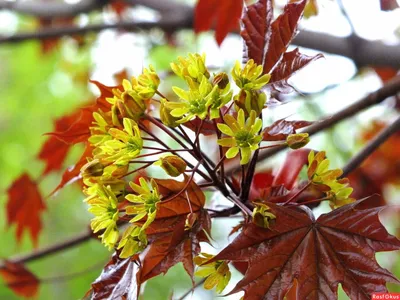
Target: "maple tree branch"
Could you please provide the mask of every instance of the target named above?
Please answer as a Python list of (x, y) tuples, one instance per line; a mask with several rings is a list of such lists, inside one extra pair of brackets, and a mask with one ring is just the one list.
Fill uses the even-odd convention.
[[(310, 136), (329, 128), (346, 119), (351, 117), (365, 109), (382, 102), (386, 99), (399, 93), (400, 93), (400, 76), (396, 76), (389, 81), (383, 86), (377, 90), (371, 93), (349, 106), (331, 116), (326, 117), (306, 128), (304, 132), (308, 132)], [(259, 161), (266, 159), (287, 148), (287, 145), (283, 145), (261, 151), (257, 160)], [(238, 167), (233, 165), (233, 166), (226, 168), (226, 174), (230, 175), (241, 170)]]
[[(65, 2), (33, 1), (14, 1), (0, 0), (0, 10), (4, 9), (13, 11), (13, 12), (36, 17), (46, 18), (69, 17), (74, 17), (82, 13), (87, 13), (101, 8), (111, 2), (110, 0), (82, 0), (74, 4), (70, 4)], [(148, 0), (124, 0), (126, 5), (142, 5), (160, 12), (164, 14), (171, 14), (177, 8), (183, 8), (188, 6), (178, 3), (171, 5), (170, 1)]]
[(191, 289), (186, 292), (179, 298), (176, 300), (184, 300), (189, 294), (194, 292), (194, 290), (200, 286), (205, 282), (206, 278), (202, 278), (201, 280), (194, 285)]
[(382, 144), (392, 135), (400, 131), (400, 116), (394, 122), (383, 130), (374, 138), (355, 156), (343, 167), (343, 173), (341, 177), (345, 177), (354, 170), (361, 165), (362, 162), (366, 159)]
[[(75, 26), (47, 28), (32, 32), (23, 32), (8, 36), (0, 37), (0, 43), (15, 43), (32, 39), (41, 40), (65, 36), (78, 35), (83, 35), (90, 32), (98, 32), (107, 29), (123, 29), (131, 31), (146, 30), (154, 28), (159, 28), (168, 32), (173, 32), (180, 29), (193, 29), (194, 11), (193, 7), (173, 1), (143, 0), (125, 0), (129, 4), (139, 4), (156, 10), (161, 13), (161, 19), (155, 22), (123, 21), (111, 24), (93, 24), (82, 27)], [(353, 60), (359, 66), (366, 66), (370, 65), (383, 66), (390, 66), (396, 68), (400, 68), (400, 45), (387, 45), (379, 41), (370, 41), (359, 37), (354, 34), (348, 37), (338, 37), (324, 33), (314, 32), (302, 29), (293, 41), (293, 44), (300, 46), (347, 57)], [(2, 7), (13, 9), (8, 2), (9, 1), (1, 1), (0, 3), (8, 3), (2, 5), (7, 7)], [(52, 11), (52, 16), (58, 16), (56, 12)], [(47, 2), (45, 8), (46, 11), (49, 5)], [(18, 11), (15, 5), (13, 10)], [(97, 2), (108, 2), (104, 0)], [(357, 51), (354, 50), (356, 46)]]
[(73, 4), (69, 4), (64, 2), (32, 1), (12, 1), (2, 0), (0, 3), (0, 10), (5, 9), (10, 10), (14, 12), (42, 18), (67, 17), (73, 17), (79, 14), (83, 13), (87, 13), (100, 8), (107, 4), (111, 0), (83, 0), (77, 3)]
[[(92, 230), (88, 230), (71, 238), (50, 246), (32, 252), (24, 255), (17, 255), (13, 257), (7, 259), (7, 261), (14, 263), (22, 264), (27, 263), (58, 252), (63, 251), (69, 248), (73, 247), (89, 240), (94, 237), (91, 231)], [(0, 263), (0, 268), (4, 267), (4, 263)]]

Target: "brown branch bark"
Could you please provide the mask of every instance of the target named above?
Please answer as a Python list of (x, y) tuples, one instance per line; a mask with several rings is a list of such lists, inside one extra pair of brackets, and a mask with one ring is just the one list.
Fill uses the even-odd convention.
[(179, 29), (190, 28), (192, 24), (184, 24), (180, 21), (164, 19), (156, 23), (154, 22), (143, 22), (131, 21), (127, 22), (125, 21), (109, 24), (93, 24), (82, 27), (70, 26), (56, 27), (43, 29), (33, 32), (23, 32), (9, 36), (0, 36), (0, 44), (9, 43), (16, 43), (28, 40), (44, 40), (58, 37), (78, 35), (83, 35), (92, 32), (99, 32), (108, 29), (115, 29), (131, 31), (138, 31), (149, 30), (155, 28), (159, 28), (167, 32), (173, 32)]
[(2, 0), (0, 3), (0, 10), (5, 9), (11, 10), (17, 13), (25, 14), (31, 16), (46, 18), (63, 17), (68, 17), (75, 16), (82, 13), (87, 13), (94, 10), (99, 9), (105, 5), (110, 1), (108, 0), (83, 0), (75, 4), (70, 4), (62, 2), (58, 2), (25, 1), (12, 1)]
[[(23, 32), (8, 36), (0, 37), (0, 44), (9, 43), (15, 43), (33, 39), (38, 40), (42, 40), (56, 37), (76, 35), (82, 35), (92, 32), (99, 32), (106, 29), (121, 29), (131, 31), (148, 30), (154, 28), (159, 28), (168, 32), (173, 32), (180, 29), (192, 29), (194, 12), (192, 7), (172, 1), (144, 0), (125, 0), (130, 4), (140, 4), (156, 10), (161, 13), (161, 20), (157, 22), (146, 22), (128, 21), (109, 24), (94, 24), (83, 27), (59, 27), (42, 29), (35, 32)], [(400, 45), (386, 45), (378, 41), (369, 41), (354, 35), (346, 38), (333, 36), (328, 34), (302, 30), (294, 40), (293, 44), (300, 46), (347, 57), (353, 60), (359, 66), (389, 66), (395, 68), (400, 68)], [(47, 5), (41, 8), (45, 14), (53, 16), (61, 16)], [(18, 10), (14, 3), (13, 7), (7, 7), (16, 11), (22, 11), (22, 7)], [(68, 9), (64, 9), (62, 12), (67, 14)], [(78, 8), (70, 9), (68, 14)], [(86, 11), (81, 8), (80, 12)]]
[(361, 165), (362, 162), (366, 159), (382, 144), (392, 135), (400, 131), (400, 116), (393, 123), (383, 130), (373, 139), (355, 156), (343, 167), (343, 173), (341, 177), (345, 177), (354, 170)]
[[(94, 237), (90, 229), (87, 231), (82, 233), (69, 239), (42, 249), (37, 250), (33, 252), (23, 255), (17, 255), (7, 259), (7, 261), (24, 264), (37, 259), (62, 251), (80, 244), (89, 240)], [(0, 263), (0, 268), (3, 268), (3, 263)]]

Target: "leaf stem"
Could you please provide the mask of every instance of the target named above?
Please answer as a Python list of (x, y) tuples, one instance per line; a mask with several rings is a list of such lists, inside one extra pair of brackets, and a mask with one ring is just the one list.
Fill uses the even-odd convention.
[(146, 113), (145, 118), (148, 120), (158, 127), (168, 135), (174, 140), (181, 146), (186, 149), (189, 148), (176, 136), (163, 124), (156, 119), (151, 116), (147, 114)]
[(290, 198), (284, 203), (282, 204), (285, 205), (286, 205), (290, 203), (291, 202), (296, 198), (310, 186), (312, 182), (310, 181), (305, 185), (294, 195)]
[(123, 178), (132, 174), (136, 172), (140, 172), (139, 171), (144, 169), (148, 167), (154, 163), (152, 162), (150, 162), (146, 164), (145, 165), (138, 168), (123, 175), (119, 177), (120, 178), (118, 179)]
[(200, 165), (202, 161), (200, 159), (197, 164), (192, 171), (192, 173), (184, 187), (176, 194), (170, 197), (171, 198), (164, 199), (161, 201), (168, 201), (176, 198), (181, 195), (184, 191), (186, 191), (189, 185), (192, 181), (194, 177), (194, 175), (196, 171)]

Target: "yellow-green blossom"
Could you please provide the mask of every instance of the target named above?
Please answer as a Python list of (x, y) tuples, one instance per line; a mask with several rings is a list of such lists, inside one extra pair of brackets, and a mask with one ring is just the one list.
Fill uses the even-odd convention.
[(330, 201), (329, 203), (332, 209), (337, 208), (355, 201), (355, 199), (350, 197), (353, 191), (353, 188), (349, 187), (347, 183), (339, 183), (341, 187), (337, 186), (329, 192), (327, 193), (327, 197), (328, 197)]
[(127, 228), (123, 234), (118, 246), (117, 249), (123, 248), (119, 256), (122, 258), (127, 258), (135, 254), (144, 250), (148, 243), (146, 234), (141, 228), (135, 225), (132, 225)]
[(267, 97), (265, 93), (261, 91), (257, 90), (248, 90), (242, 89), (238, 94), (234, 96), (235, 110), (243, 109), (247, 115), (253, 110), (255, 111), (257, 115), (259, 115), (264, 107), (267, 100)]
[(342, 170), (338, 169), (329, 170), (330, 161), (326, 158), (325, 151), (320, 151), (315, 155), (314, 151), (310, 151), (308, 158), (308, 169), (307, 173), (310, 180), (314, 183), (319, 184), (323, 184), (328, 185), (337, 180), (335, 179), (343, 174)]
[(109, 133), (113, 139), (105, 141), (94, 153), (96, 158), (102, 159), (107, 162), (112, 162), (117, 165), (125, 165), (129, 163), (129, 161), (138, 155), (142, 149), (143, 145), (143, 141), (140, 134), (140, 131), (136, 122), (128, 118), (123, 118), (124, 131), (114, 128), (109, 129)]
[(273, 213), (269, 211), (269, 207), (266, 204), (262, 203), (255, 203), (254, 202), (255, 206), (253, 210), (253, 223), (261, 227), (268, 228), (269, 228), (270, 222), (272, 220), (276, 219), (276, 217)]
[(271, 75), (267, 74), (262, 75), (263, 71), (263, 66), (255, 64), (253, 59), (250, 59), (242, 69), (241, 64), (237, 60), (234, 67), (232, 70), (232, 76), (236, 84), (240, 89), (247, 90), (258, 90), (260, 89), (269, 82)]
[(142, 227), (142, 230), (146, 229), (154, 220), (156, 216), (157, 209), (156, 204), (160, 201), (161, 197), (159, 193), (157, 184), (152, 178), (150, 182), (152, 188), (151, 190), (149, 186), (145, 179), (142, 177), (139, 179), (140, 185), (130, 182), (130, 187), (139, 195), (130, 194), (125, 197), (128, 201), (133, 203), (135, 205), (127, 206), (126, 209), (126, 213), (129, 215), (136, 215), (129, 221), (133, 223), (138, 221), (147, 216), (147, 219), (145, 223)]
[(203, 76), (202, 80), (197, 90), (192, 90), (186, 91), (177, 87), (172, 88), (175, 93), (179, 96), (181, 102), (166, 102), (165, 105), (167, 108), (171, 110), (170, 115), (176, 118), (182, 118), (176, 122), (179, 123), (184, 123), (192, 119), (196, 116), (203, 120), (208, 114), (208, 109), (213, 102), (215, 92), (218, 88), (217, 84), (214, 88), (211, 83)]
[(101, 184), (108, 187), (115, 195), (121, 194), (125, 187), (125, 181), (119, 179), (122, 175), (126, 174), (128, 170), (128, 165), (123, 166), (119, 166), (113, 165), (106, 166), (99, 161), (99, 159), (93, 159), (87, 163), (81, 168), (80, 173), (83, 179), (83, 183), (86, 185), (85, 189), (85, 193), (89, 195), (94, 195), (98, 184)]
[(89, 193), (87, 198), (85, 200), (90, 206), (88, 211), (96, 216), (91, 221), (91, 227), (94, 233), (95, 233), (101, 230), (105, 230), (103, 234), (99, 236), (102, 240), (102, 243), (106, 245), (109, 249), (113, 248), (118, 239), (119, 235), (117, 227), (118, 215), (119, 212), (117, 207), (118, 201), (115, 195), (112, 191), (110, 187), (106, 187), (100, 184), (96, 184), (92, 189), (86, 191)]
[(224, 115), (224, 122), (227, 124), (218, 124), (218, 128), (223, 134), (230, 136), (227, 138), (218, 139), (218, 144), (224, 147), (228, 147), (230, 148), (226, 153), (226, 158), (232, 158), (236, 156), (240, 149), (241, 157), (240, 165), (248, 164), (251, 156), (251, 152), (259, 148), (259, 144), (262, 140), (262, 136), (258, 134), (262, 127), (262, 120), (256, 117), (255, 111), (251, 111), (250, 115), (245, 122), (244, 110), (239, 110), (237, 120), (232, 115)]
[(230, 88), (229, 78), (228, 78), (227, 74), (222, 72), (214, 76), (213, 84), (219, 87), (213, 91), (216, 91), (212, 95), (211, 103), (210, 108), (210, 119), (220, 118), (220, 109), (229, 102), (232, 98), (233, 93)]
[(210, 76), (210, 75), (205, 65), (205, 54), (202, 55), (189, 53), (187, 58), (178, 57), (178, 62), (170, 64), (171, 68), (175, 74), (185, 80), (191, 89), (197, 89), (204, 76), (207, 80)]
[(94, 119), (93, 124), (94, 126), (90, 127), (91, 135), (88, 140), (91, 144), (96, 146), (112, 138), (108, 132), (109, 129), (113, 127), (112, 121), (110, 119), (106, 114), (101, 111), (97, 112), (93, 112), (93, 118)]
[(169, 127), (176, 127), (180, 125), (178, 122), (181, 118), (172, 116), (170, 112), (174, 109), (174, 105), (171, 106), (173, 107), (168, 106), (168, 103), (166, 99), (161, 99), (160, 104), (160, 120), (161, 120), (163, 124), (167, 125)]
[(309, 138), (309, 134), (307, 133), (298, 133), (296, 134), (291, 134), (287, 136), (286, 140), (286, 144), (292, 149), (298, 149), (303, 147), (308, 144), (310, 140)]
[(221, 293), (229, 283), (231, 277), (231, 273), (229, 269), (228, 263), (225, 261), (218, 261), (207, 264), (202, 265), (214, 257), (211, 255), (206, 253), (202, 253), (193, 259), (195, 263), (201, 267), (195, 273), (195, 275), (201, 277), (206, 278), (204, 284), (204, 288), (210, 290), (216, 287), (216, 293)]
[(155, 71), (154, 67), (150, 65), (149, 69), (145, 68), (144, 69), (142, 74), (138, 76), (137, 81), (132, 80), (132, 85), (133, 87), (143, 99), (149, 99), (153, 97), (157, 90), (160, 83), (160, 79)]
[(309, 164), (307, 172), (308, 176), (311, 181), (316, 187), (321, 186), (323, 191), (326, 193), (326, 198), (330, 200), (331, 207), (339, 207), (354, 201), (350, 196), (353, 190), (352, 188), (348, 186), (348, 181), (346, 178), (338, 179), (343, 173), (342, 169), (337, 169), (329, 170), (330, 161), (326, 158), (324, 150), (315, 154), (314, 151), (310, 151), (308, 158), (308, 162)]
[(106, 100), (113, 105), (112, 109), (113, 121), (116, 122), (118, 114), (119, 115), (137, 120), (142, 116), (147, 107), (146, 100), (151, 99), (156, 92), (160, 83), (160, 79), (151, 65), (148, 69), (144, 69), (142, 74), (138, 76), (138, 78), (132, 76), (131, 81), (124, 79), (122, 83), (123, 92), (118, 89), (113, 90), (114, 98), (107, 98)]

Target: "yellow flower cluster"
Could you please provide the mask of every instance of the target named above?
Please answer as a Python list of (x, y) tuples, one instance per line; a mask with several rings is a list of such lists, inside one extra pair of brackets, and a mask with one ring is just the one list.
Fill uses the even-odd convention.
[(138, 120), (142, 116), (146, 109), (148, 100), (152, 98), (156, 92), (160, 83), (160, 79), (151, 65), (148, 69), (144, 69), (142, 74), (137, 77), (132, 77), (130, 82), (126, 79), (122, 81), (123, 91), (116, 89), (113, 90), (114, 96), (113, 98), (107, 98), (107, 101), (113, 105), (112, 109), (114, 117), (120, 115), (123, 117), (128, 117), (134, 120)]
[(188, 86), (190, 90), (185, 90), (178, 87), (171, 88), (179, 98), (177, 102), (163, 100), (160, 113), (161, 119), (167, 126), (176, 126), (197, 117), (204, 120), (208, 115), (211, 120), (219, 117), (219, 109), (226, 104), (232, 99), (232, 94), (228, 77), (225, 73), (221, 73), (214, 75), (212, 82), (210, 79), (210, 74), (205, 65), (205, 55), (193, 54), (189, 54), (187, 58), (178, 57), (178, 62), (171, 63), (171, 67), (175, 74), (184, 80)]
[[(156, 95), (162, 98), (159, 102), (159, 116), (162, 123), (169, 127), (175, 127), (197, 118), (208, 121), (208, 126), (214, 119), (216, 131), (222, 132), (222, 137), (218, 139), (218, 144), (227, 149), (225, 156), (230, 159), (240, 154), (240, 165), (248, 164), (253, 151), (259, 149), (262, 138), (261, 132), (263, 124), (260, 115), (266, 101), (266, 94), (260, 90), (269, 82), (270, 75), (263, 74), (263, 69), (250, 60), (242, 67), (237, 62), (231, 72), (234, 82), (240, 89), (239, 94), (233, 96), (229, 76), (223, 72), (210, 75), (205, 62), (205, 55), (189, 54), (186, 58), (179, 57), (177, 61), (171, 64), (172, 71), (186, 83), (187, 88), (172, 87), (177, 99), (165, 99), (158, 90), (160, 79), (152, 66), (144, 69), (142, 74), (129, 80), (123, 80), (122, 85), (112, 90), (112, 97), (106, 98), (110, 107), (108, 111), (99, 110), (93, 113), (93, 120), (88, 141), (93, 150), (91, 156), (81, 170), (87, 202), (90, 211), (94, 216), (91, 222), (91, 227), (95, 233), (99, 232), (102, 241), (108, 248), (118, 248), (121, 257), (128, 257), (143, 250), (147, 245), (146, 230), (156, 218), (158, 205), (162, 198), (155, 180), (140, 178), (138, 184), (123, 179), (135, 171), (131, 169), (132, 164), (144, 163), (139, 158), (152, 153), (143, 154), (144, 149), (161, 150), (143, 144), (151, 137), (144, 137), (141, 128), (148, 134), (141, 119), (149, 112), (151, 99)], [(168, 154), (167, 148), (166, 153), (153, 164), (161, 167), (170, 177), (177, 177), (184, 173), (187, 167), (186, 161), (177, 155)], [(218, 262), (201, 274), (208, 274), (207, 284), (211, 287), (217, 285), (217, 290), (222, 290), (230, 279), (230, 272), (225, 262)], [(332, 197), (338, 203), (347, 196), (348, 190), (341, 181), (327, 181), (323, 176), (324, 183), (329, 185)], [(261, 226), (266, 227), (273, 218), (267, 207), (259, 205), (253, 213)], [(308, 143), (308, 135), (303, 134), (288, 136), (287, 143), (292, 149), (300, 147)], [(315, 183), (324, 175), (320, 173), (322, 167), (318, 165), (312, 179)], [(123, 221), (131, 222), (120, 237), (118, 226)], [(195, 221), (192, 214), (187, 220), (184, 229), (189, 230)], [(161, 127), (163, 126), (153, 118), (147, 117)]]
[(341, 169), (335, 169), (329, 170), (330, 161), (326, 158), (325, 151), (322, 151), (315, 154), (314, 151), (310, 151), (308, 158), (308, 167), (307, 174), (309, 179), (316, 188), (326, 193), (327, 197), (330, 201), (331, 207), (339, 207), (350, 203), (354, 201), (350, 196), (353, 190), (349, 185), (347, 178), (338, 179), (343, 173)]
[(263, 203), (259, 203), (255, 202), (254, 204), (255, 206), (253, 210), (252, 220), (254, 224), (261, 227), (268, 228), (269, 228), (270, 224), (272, 220), (276, 219), (276, 217), (273, 213), (269, 211), (269, 207), (265, 204)]
[(195, 275), (201, 277), (206, 278), (204, 284), (204, 288), (210, 290), (216, 287), (216, 292), (221, 294), (229, 282), (231, 277), (231, 273), (229, 269), (228, 263), (225, 261), (217, 261), (212, 263), (204, 264), (205, 263), (213, 258), (214, 256), (206, 253), (202, 253), (193, 259), (195, 263), (201, 267), (195, 273)]
[(257, 65), (251, 58), (242, 69), (239, 62), (237, 61), (232, 71), (232, 75), (233, 79), (238, 87), (240, 88), (240, 92), (234, 96), (235, 104), (237, 107), (243, 109), (247, 116), (253, 109), (258, 116), (264, 107), (267, 99), (266, 94), (260, 90), (269, 82), (271, 76), (268, 74), (263, 74), (263, 65)]
[(117, 241), (119, 236), (117, 226), (118, 217), (119, 211), (117, 207), (118, 201), (115, 195), (112, 191), (110, 187), (106, 187), (100, 184), (97, 184), (87, 191), (89, 196), (85, 200), (90, 206), (89, 211), (95, 215), (91, 222), (91, 227), (94, 233), (96, 233), (101, 230), (104, 230), (104, 233), (100, 237), (105, 245), (110, 249), (114, 246)]
[[(155, 182), (151, 180), (152, 190), (150, 190), (144, 178), (140, 178), (140, 186), (130, 181), (131, 193), (127, 188), (127, 182), (122, 179), (129, 171), (130, 161), (140, 155), (143, 148), (143, 141), (138, 123), (147, 108), (148, 102), (157, 91), (160, 80), (153, 67), (144, 70), (142, 74), (137, 77), (132, 77), (131, 81), (123, 80), (122, 87), (113, 89), (114, 97), (105, 99), (112, 105), (110, 111), (98, 111), (93, 113), (93, 124), (90, 128), (91, 135), (88, 140), (94, 149), (88, 163), (81, 168), (81, 174), (85, 185), (84, 192), (87, 196), (85, 201), (89, 206), (89, 211), (95, 215), (91, 222), (91, 226), (94, 232), (104, 231), (99, 237), (104, 244), (111, 249), (118, 244), (117, 249), (121, 249), (120, 256), (125, 257), (130, 256), (146, 247), (147, 241), (145, 230), (154, 219), (156, 214), (155, 203), (161, 199)], [(132, 224), (145, 219), (144, 225), (140, 226), (133, 224), (126, 229), (121, 239), (119, 233), (117, 224), (123, 211), (131, 218)], [(127, 202), (133, 204), (124, 207)]]

